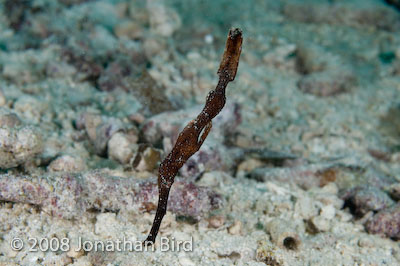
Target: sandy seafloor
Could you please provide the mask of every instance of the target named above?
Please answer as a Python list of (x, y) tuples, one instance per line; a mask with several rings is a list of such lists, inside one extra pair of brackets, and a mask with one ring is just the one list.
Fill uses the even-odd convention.
[[(400, 66), (400, 10), (380, 0), (282, 1), (198, 1), (158, 0), (138, 1), (108, 0), (1, 0), (0, 5), (0, 166), (0, 265), (294, 265), (400, 265)], [(52, 207), (46, 203), (47, 194), (34, 193), (18, 183), (21, 179), (39, 183), (49, 176), (57, 180), (73, 174), (74, 178), (92, 173), (129, 179), (154, 180), (157, 175), (157, 165), (170, 149), (176, 135), (201, 107), (207, 94), (217, 83), (217, 71), (229, 27), (241, 27), (245, 39), (236, 80), (228, 85), (225, 112), (215, 124), (202, 148), (202, 156), (195, 157), (179, 174), (180, 179), (202, 186), (221, 195), (222, 205), (195, 217), (177, 212), (167, 211), (154, 252), (46, 250), (30, 251), (28, 238), (68, 239), (73, 250), (79, 237), (89, 241), (144, 240), (150, 228), (155, 208), (129, 208), (122, 204), (114, 208), (93, 208), (82, 211), (68, 201), (74, 196), (64, 192), (50, 182), (49, 189), (58, 200)], [(159, 237), (193, 241), (192, 251), (161, 251)], [(10, 243), (20, 237), (26, 244), (20, 251), (13, 250)], [(112, 194), (98, 186), (103, 201), (111, 201), (118, 189)]]

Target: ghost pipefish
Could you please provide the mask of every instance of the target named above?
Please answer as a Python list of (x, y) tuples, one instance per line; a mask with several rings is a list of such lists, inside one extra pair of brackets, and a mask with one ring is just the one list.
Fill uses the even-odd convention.
[(178, 171), (191, 156), (198, 151), (208, 135), (212, 127), (212, 119), (217, 116), (224, 106), (226, 101), (225, 90), (229, 82), (233, 81), (236, 75), (240, 57), (243, 38), (242, 37), (242, 32), (238, 27), (229, 31), (224, 52), (222, 58), (218, 72), (219, 80), (215, 89), (209, 92), (205, 105), (201, 113), (184, 128), (179, 135), (174, 146), (169, 154), (161, 163), (159, 169), (158, 179), (159, 199), (155, 217), (149, 235), (143, 244), (154, 243), (160, 227), (163, 218), (166, 213), (170, 190)]

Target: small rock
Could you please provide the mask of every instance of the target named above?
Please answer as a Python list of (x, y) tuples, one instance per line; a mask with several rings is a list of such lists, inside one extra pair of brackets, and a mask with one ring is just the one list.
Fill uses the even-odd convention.
[(378, 160), (385, 161), (385, 162), (389, 162), (391, 158), (391, 157), (390, 153), (381, 150), (373, 149), (368, 149), (368, 153), (373, 157)]
[(94, 146), (95, 151), (98, 155), (102, 156), (106, 155), (107, 151), (107, 144), (111, 137), (117, 132), (123, 129), (123, 123), (118, 119), (111, 117), (103, 117), (100, 115), (86, 112), (82, 114), (76, 119), (75, 123), (75, 127), (79, 130), (85, 129), (90, 141)]
[(7, 115), (1, 116), (0, 121), (0, 127), (5, 127), (3, 126), (9, 127), (13, 127), (17, 126), (21, 124), (21, 120), (19, 119), (17, 115), (13, 114), (9, 114)]
[(237, 171), (240, 171), (249, 172), (255, 169), (256, 168), (261, 167), (263, 164), (264, 163), (259, 160), (255, 159), (250, 158), (252, 159), (248, 159), (240, 163), (238, 167), (237, 166)]
[(353, 218), (353, 217), (350, 213), (342, 211), (341, 211), (337, 213), (338, 217), (341, 222), (348, 222), (352, 220)]
[(21, 125), (22, 123), (20, 119), (17, 115), (13, 113), (7, 108), (0, 108), (0, 127), (10, 127), (10, 128)]
[(330, 220), (331, 220), (335, 217), (335, 213), (336, 213), (335, 209), (333, 205), (328, 205), (321, 208), (320, 216), (325, 219)]
[(205, 172), (222, 170), (227, 170), (229, 166), (226, 164), (230, 162), (226, 158), (229, 153), (225, 152), (223, 146), (217, 149), (215, 144), (213, 144), (213, 138), (209, 138), (209, 141), (204, 144), (199, 151), (189, 158), (187, 162), (183, 165), (179, 172), (181, 176), (194, 179), (193, 178), (200, 175)]
[(396, 183), (394, 184), (390, 186), (389, 185), (388, 191), (389, 195), (396, 201), (400, 201), (400, 183)]
[(302, 197), (298, 199), (295, 204), (295, 209), (296, 213), (299, 213), (303, 219), (309, 219), (312, 217), (317, 215), (318, 213), (318, 211), (315, 205), (315, 202), (309, 197)]
[(364, 215), (370, 211), (378, 211), (383, 209), (393, 204), (394, 203), (386, 193), (379, 189), (375, 187), (369, 186), (358, 186), (344, 193), (341, 199), (345, 200), (345, 206), (348, 206), (353, 214), (360, 217)]
[(229, 234), (236, 235), (240, 235), (242, 230), (242, 222), (238, 220), (236, 220), (228, 229)]
[(374, 241), (371, 237), (367, 236), (369, 237), (364, 236), (359, 239), (358, 244), (360, 247), (367, 248), (371, 248), (375, 246)]
[(216, 215), (218, 216), (211, 216), (213, 217), (209, 218), (208, 223), (209, 221), (208, 227), (211, 228), (215, 228), (215, 229), (219, 228), (224, 225), (225, 221), (225, 218), (222, 216)]
[(115, 133), (119, 131), (123, 128), (121, 121), (117, 119), (113, 118), (109, 118), (106, 122), (103, 123), (96, 128), (95, 139), (92, 139), (96, 153), (101, 156), (105, 155), (107, 151), (107, 146), (108, 142)]
[(51, 172), (78, 172), (82, 171), (86, 169), (86, 166), (82, 159), (67, 155), (62, 155), (51, 162), (49, 166), (48, 165), (48, 170)]
[(337, 169), (331, 168), (327, 168), (319, 171), (318, 170), (316, 174), (319, 179), (320, 183), (321, 188), (322, 187), (328, 184), (335, 182), (337, 177), (338, 171)]
[(161, 152), (151, 147), (146, 147), (141, 152), (141, 147), (139, 147), (139, 151), (133, 163), (134, 166), (136, 170), (141, 171), (153, 171), (157, 166), (161, 159)]
[(43, 151), (43, 143), (41, 135), (35, 130), (31, 127), (27, 126), (20, 128), (0, 128), (0, 168), (4, 169), (18, 166), (32, 159)]
[(400, 239), (400, 203), (399, 203), (389, 208), (380, 211), (371, 218), (365, 225), (366, 229), (369, 233), (378, 234), (390, 238), (396, 239)]
[(18, 99), (14, 104), (14, 110), (20, 114), (24, 118), (30, 121), (38, 123), (45, 112), (50, 112), (50, 110), (48, 104), (42, 100), (40, 100), (32, 96), (25, 95), (18, 98)]
[(331, 182), (327, 184), (321, 188), (321, 192), (326, 194), (337, 195), (339, 191), (339, 189), (337, 185), (335, 183)]
[(113, 159), (121, 163), (121, 164), (125, 164), (129, 163), (136, 153), (138, 149), (138, 145), (136, 143), (139, 138), (135, 135), (128, 135), (122, 132), (114, 133), (108, 142), (108, 156)]
[(80, 129), (85, 129), (89, 137), (89, 139), (95, 139), (96, 133), (96, 128), (102, 123), (102, 119), (100, 115), (99, 114), (89, 113), (90, 112), (86, 112), (80, 115), (79, 115), (75, 122), (75, 125), (77, 129), (82, 130)]
[(319, 232), (324, 232), (329, 231), (330, 227), (330, 221), (321, 216), (315, 216), (317, 217), (313, 217), (311, 220), (312, 223)]

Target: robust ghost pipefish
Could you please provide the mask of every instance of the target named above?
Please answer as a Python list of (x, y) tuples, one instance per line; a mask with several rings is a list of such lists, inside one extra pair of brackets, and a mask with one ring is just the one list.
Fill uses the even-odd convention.
[(168, 156), (160, 164), (158, 177), (159, 199), (156, 213), (150, 233), (144, 243), (154, 243), (160, 227), (163, 218), (166, 212), (170, 189), (179, 170), (190, 157), (199, 150), (209, 133), (212, 127), (212, 119), (217, 116), (224, 106), (226, 101), (225, 90), (229, 82), (234, 80), (237, 72), (243, 39), (241, 30), (237, 28), (230, 30), (228, 35), (224, 52), (218, 71), (219, 80), (215, 89), (209, 92), (205, 105), (200, 114), (185, 127), (179, 135), (175, 144)]

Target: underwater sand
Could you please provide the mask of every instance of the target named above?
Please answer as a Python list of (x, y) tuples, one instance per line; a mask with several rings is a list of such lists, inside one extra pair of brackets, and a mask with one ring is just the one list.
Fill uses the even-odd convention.
[[(139, 1), (105, 0), (3, 0), (0, 6), (0, 265), (291, 265), (400, 265), (400, 15), (399, 2), (374, 0), (326, 1), (210, 1), (145, 0)], [(154, 250), (143, 251), (138, 243), (145, 239), (153, 221), (157, 199), (156, 181), (158, 165), (171, 149), (180, 130), (202, 110), (208, 92), (217, 85), (217, 72), (228, 31), (232, 27), (242, 28), (244, 39), (236, 81), (229, 83), (226, 93), (227, 104), (219, 116), (215, 118), (211, 132), (198, 153), (191, 158), (178, 174), (174, 198), (162, 223)], [(116, 243), (124, 240), (136, 245), (130, 250)], [(178, 184), (194, 183), (185, 191)], [(79, 250), (79, 244), (86, 241), (88, 246)], [(96, 240), (99, 248), (89, 248)]]

